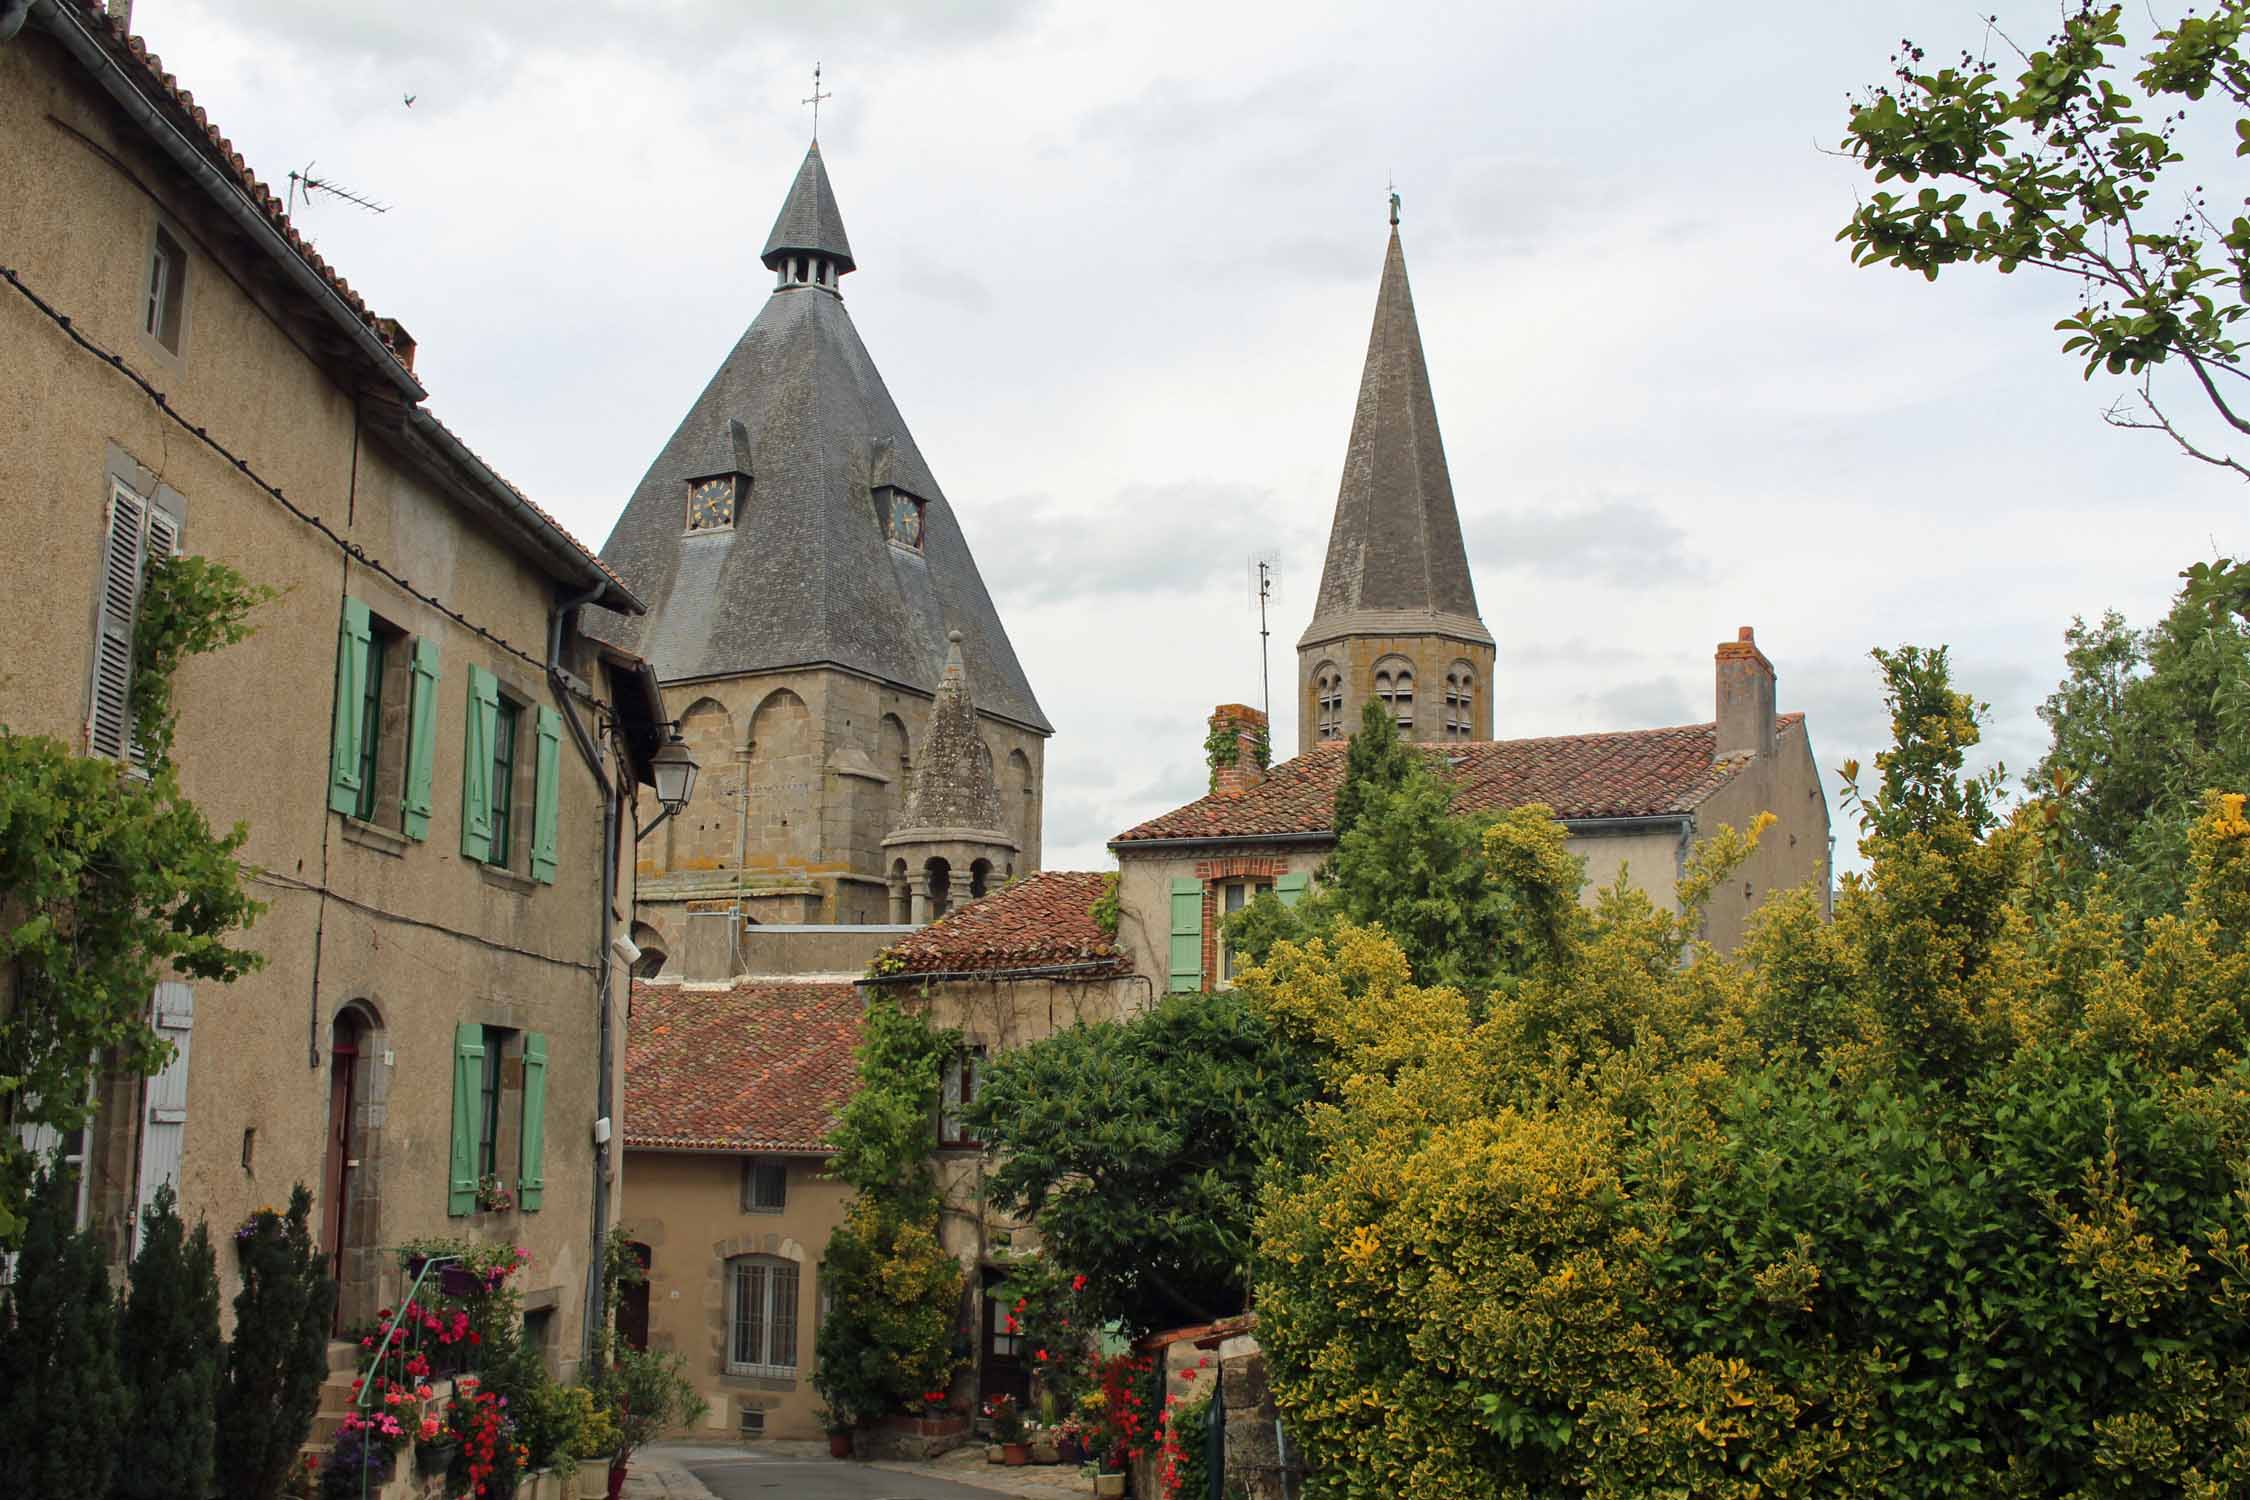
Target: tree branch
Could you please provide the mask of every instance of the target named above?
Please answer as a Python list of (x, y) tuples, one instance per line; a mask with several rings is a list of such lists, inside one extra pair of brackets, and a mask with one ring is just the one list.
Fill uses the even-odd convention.
[(2125, 398), (2121, 398), (2103, 413), (2105, 422), (2114, 427), (2137, 430), (2154, 430), (2163, 432), (2188, 456), (2214, 466), (2231, 470), (2250, 482), (2250, 468), (2231, 457), (2212, 453), (2201, 448), (2184, 436), (2154, 402), (2150, 381), (2144, 378), (2139, 394), (2141, 405), (2152, 420), (2136, 420), (2129, 413)]

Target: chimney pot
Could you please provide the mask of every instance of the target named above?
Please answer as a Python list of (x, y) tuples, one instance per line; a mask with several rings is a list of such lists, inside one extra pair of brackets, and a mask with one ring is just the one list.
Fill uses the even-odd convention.
[(1735, 641), (1720, 643), (1715, 652), (1716, 721), (1714, 754), (1716, 758), (1771, 755), (1775, 750), (1776, 676), (1771, 662), (1755, 643), (1752, 627), (1742, 626)]

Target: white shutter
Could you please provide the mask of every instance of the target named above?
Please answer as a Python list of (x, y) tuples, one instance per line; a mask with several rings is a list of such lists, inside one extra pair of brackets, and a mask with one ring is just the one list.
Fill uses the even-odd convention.
[(94, 651), (93, 677), (87, 733), (90, 752), (121, 759), (129, 753), (131, 727), (130, 686), (133, 656), (134, 621), (141, 580), (146, 503), (124, 487), (113, 482), (103, 563), (104, 573)]
[(191, 1030), (193, 1021), (193, 988), (185, 982), (169, 980), (157, 984), (152, 1019), (159, 1036), (174, 1045), (174, 1056), (146, 1085), (146, 1116), (139, 1163), (138, 1206), (132, 1229), (136, 1248), (141, 1212), (152, 1206), (157, 1188), (169, 1182), (177, 1195), (187, 1109)]

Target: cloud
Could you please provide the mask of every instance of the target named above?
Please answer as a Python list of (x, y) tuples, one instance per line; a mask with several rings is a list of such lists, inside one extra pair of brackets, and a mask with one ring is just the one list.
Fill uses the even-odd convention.
[(1676, 677), (1662, 676), (1627, 682), (1600, 691), (1578, 695), (1577, 701), (1590, 707), (1593, 712), (1577, 732), (1596, 732), (1615, 729), (1653, 728), (1700, 721), (1702, 716), (1690, 699), (1685, 687)]
[(998, 527), (988, 521), (972, 539), (982, 572), (1011, 605), (1033, 605), (1100, 595), (1172, 596), (1230, 589), (1248, 596), (1247, 570), (1253, 554), (1276, 554), (1293, 563), (1317, 544), (1311, 528), (1275, 524), (1284, 507), (1273, 493), (1255, 485), (1217, 481), (1174, 481), (1127, 485), (1091, 515), (1078, 503), (1043, 494), (1018, 497), (986, 509), (999, 515)]
[(1464, 532), (1471, 556), (1487, 569), (1572, 574), (1603, 582), (1652, 587), (1703, 579), (1710, 565), (1693, 551), (1687, 533), (1647, 503), (1609, 500), (1576, 510), (1547, 509), (1476, 513), (1465, 519)]

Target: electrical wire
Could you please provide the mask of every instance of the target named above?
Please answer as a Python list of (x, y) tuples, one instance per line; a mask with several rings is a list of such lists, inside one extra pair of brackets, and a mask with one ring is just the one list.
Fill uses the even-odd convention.
[(478, 934), (424, 919), (407, 916), (353, 898), (322, 884), (260, 870), (250, 875), (254, 881), (279, 888), (319, 895), (356, 911), (391, 923), (440, 933), (496, 951), (588, 973), (595, 972), (596, 966), (587, 962), (562, 958), (490, 939)]

